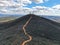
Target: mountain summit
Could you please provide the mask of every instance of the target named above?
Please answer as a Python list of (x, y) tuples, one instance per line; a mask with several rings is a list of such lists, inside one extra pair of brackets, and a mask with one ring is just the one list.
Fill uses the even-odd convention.
[[(31, 35), (33, 38), (32, 41), (28, 44), (27, 45), (40, 45), (40, 43), (43, 43), (41, 42), (42, 38), (46, 39), (46, 40), (59, 41), (60, 42), (60, 23), (58, 23), (48, 19), (39, 16), (37, 16), (33, 14), (29, 14), (19, 18), (15, 20), (17, 20), (9, 21), (9, 22), (2, 23), (0, 24), (0, 35), (1, 37), (0, 37), (0, 45), (9, 45), (10, 44), (10, 45), (16, 45), (15, 43), (17, 43), (18, 45), (21, 44), (24, 40), (28, 39), (27, 36), (25, 36), (25, 34), (24, 34), (23, 29), (22, 29), (23, 25), (26, 23), (27, 20), (31, 17), (33, 18), (30, 21), (26, 27), (26, 32)], [(48, 41), (46, 42), (47, 44), (44, 45), (51, 45), (48, 43)], [(40, 43), (38, 43), (40, 41)], [(15, 42), (15, 41), (17, 41)], [(37, 43), (35, 44), (35, 43)], [(41, 45), (42, 45), (42, 44)]]

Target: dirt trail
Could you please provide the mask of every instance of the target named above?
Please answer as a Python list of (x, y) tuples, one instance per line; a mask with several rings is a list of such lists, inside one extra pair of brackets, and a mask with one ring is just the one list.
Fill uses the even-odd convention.
[(28, 24), (30, 21), (32, 17), (33, 16), (31, 16), (24, 25), (23, 28), (24, 34), (29, 37), (29, 39), (23, 42), (21, 45), (24, 45), (32, 40), (32, 36), (31, 36), (27, 33), (25, 28)]

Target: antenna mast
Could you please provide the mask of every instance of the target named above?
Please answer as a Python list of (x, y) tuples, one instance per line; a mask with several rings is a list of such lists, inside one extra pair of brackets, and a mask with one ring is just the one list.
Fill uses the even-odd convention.
[(30, 11), (29, 14), (33, 14), (33, 11)]

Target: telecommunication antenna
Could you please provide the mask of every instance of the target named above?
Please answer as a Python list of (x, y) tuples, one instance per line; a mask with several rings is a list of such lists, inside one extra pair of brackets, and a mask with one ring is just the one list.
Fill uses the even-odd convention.
[(34, 11), (30, 11), (29, 14), (34, 14)]

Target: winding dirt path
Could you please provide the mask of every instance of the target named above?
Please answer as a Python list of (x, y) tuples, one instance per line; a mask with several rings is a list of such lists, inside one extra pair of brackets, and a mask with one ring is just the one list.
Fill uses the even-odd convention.
[(32, 17), (33, 16), (31, 16), (24, 25), (23, 28), (24, 34), (29, 37), (29, 39), (23, 42), (21, 45), (24, 45), (32, 40), (32, 36), (31, 36), (27, 33), (25, 28), (28, 24), (30, 21)]

